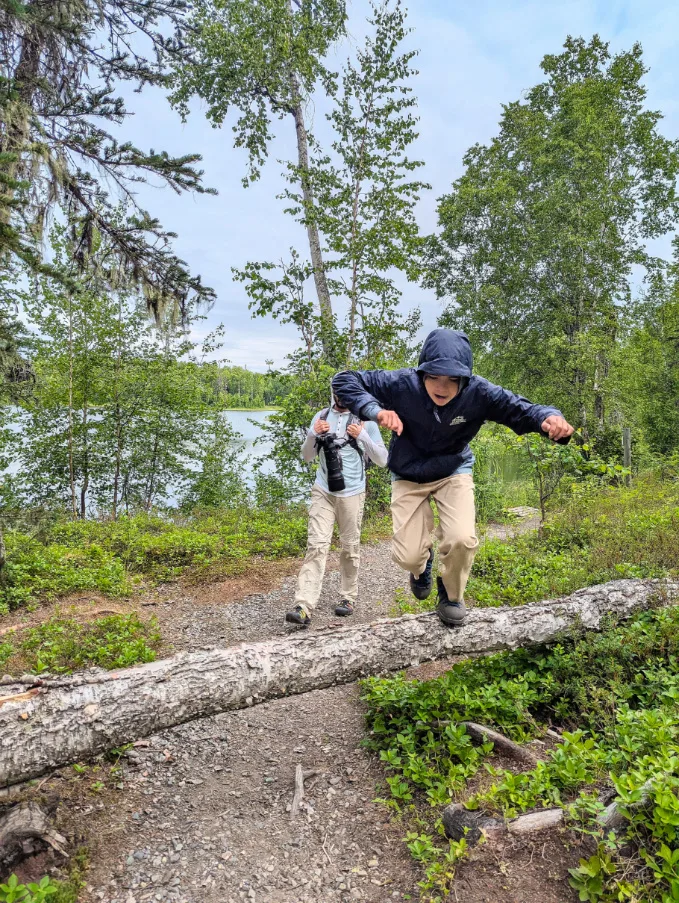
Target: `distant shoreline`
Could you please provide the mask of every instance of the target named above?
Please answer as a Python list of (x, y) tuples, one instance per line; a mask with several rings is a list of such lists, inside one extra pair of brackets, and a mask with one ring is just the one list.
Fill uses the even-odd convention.
[(230, 411), (247, 412), (268, 412), (273, 413), (282, 409), (279, 407), (272, 406), (270, 407), (255, 408), (249, 407), (231, 407), (223, 409), (226, 412)]

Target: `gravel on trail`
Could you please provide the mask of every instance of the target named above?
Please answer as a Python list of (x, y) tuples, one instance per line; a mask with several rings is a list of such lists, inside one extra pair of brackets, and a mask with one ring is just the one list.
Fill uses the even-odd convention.
[[(421, 876), (402, 841), (403, 830), (391, 824), (386, 807), (374, 801), (385, 775), (377, 761), (360, 744), (365, 735), (363, 711), (356, 686), (341, 686), (277, 701), (238, 712), (202, 719), (140, 742), (120, 759), (119, 789), (99, 798), (74, 782), (68, 805), (60, 806), (58, 824), (72, 837), (80, 835), (91, 856), (84, 901), (116, 903), (228, 903), (243, 900), (258, 903), (377, 903), (417, 896), (416, 885)], [(219, 583), (208, 587), (164, 586), (151, 599), (165, 641), (178, 651), (256, 641), (296, 630), (283, 620), (294, 599), (296, 577), (288, 575), (268, 593), (257, 593), (225, 604), (219, 600)], [(394, 592), (407, 586), (407, 577), (391, 563), (389, 542), (363, 547), (361, 569), (362, 598), (351, 621), (367, 622), (394, 614)], [(311, 629), (346, 620), (333, 615), (340, 588), (336, 556), (331, 556), (322, 595)], [(290, 820), (296, 765), (313, 774), (304, 781), (304, 795), (298, 815)], [(49, 790), (59, 793), (64, 778), (51, 779)]]

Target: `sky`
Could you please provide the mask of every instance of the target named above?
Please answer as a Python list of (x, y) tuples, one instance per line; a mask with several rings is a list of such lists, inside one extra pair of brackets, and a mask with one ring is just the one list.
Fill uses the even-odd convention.
[[(539, 65), (544, 54), (559, 52), (567, 35), (589, 38), (596, 33), (609, 42), (614, 52), (630, 48), (637, 41), (643, 44), (649, 107), (663, 111), (662, 133), (671, 138), (679, 136), (679, 5), (673, 0), (598, 0), (523, 2), (516, 0), (477, 0), (473, 3), (445, 0), (408, 0), (409, 45), (418, 49), (418, 76), (412, 84), (419, 103), (420, 135), (411, 155), (426, 162), (417, 176), (433, 186), (422, 198), (416, 214), (423, 234), (436, 231), (436, 201), (462, 172), (462, 157), (469, 146), (488, 142), (497, 132), (503, 104), (518, 99), (543, 77)], [(212, 129), (198, 103), (184, 125), (158, 89), (125, 97), (133, 116), (125, 123), (124, 135), (142, 147), (178, 154), (196, 152), (203, 156), (204, 182), (218, 191), (218, 195), (177, 195), (161, 185), (140, 187), (139, 201), (169, 229), (178, 234), (174, 249), (218, 296), (215, 304), (193, 328), (198, 340), (222, 322), (226, 329), (219, 358), (263, 372), (269, 359), (279, 368), (298, 343), (295, 329), (265, 318), (251, 319), (243, 286), (232, 280), (231, 267), (241, 267), (249, 260), (280, 260), (292, 246), (307, 254), (304, 234), (283, 211), (283, 203), (276, 198), (283, 185), (280, 161), (295, 157), (293, 120), (279, 122), (269, 161), (258, 183), (244, 189), (245, 155), (232, 147), (231, 119), (220, 129)], [(424, 334), (434, 327), (442, 306), (433, 293), (403, 281), (402, 310), (421, 307)], [(335, 51), (336, 69), (365, 34), (369, 2), (349, 0), (348, 40)], [(313, 126), (323, 119), (323, 97), (306, 110)]]

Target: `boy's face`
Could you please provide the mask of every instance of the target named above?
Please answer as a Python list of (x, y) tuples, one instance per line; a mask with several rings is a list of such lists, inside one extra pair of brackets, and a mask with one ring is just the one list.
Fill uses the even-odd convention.
[(424, 376), (424, 386), (429, 396), (436, 405), (443, 406), (456, 397), (459, 391), (460, 381), (458, 377), (441, 376), (426, 374)]

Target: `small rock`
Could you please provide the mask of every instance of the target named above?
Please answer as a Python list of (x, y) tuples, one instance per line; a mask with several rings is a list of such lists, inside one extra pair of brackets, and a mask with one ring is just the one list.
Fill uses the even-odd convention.
[(539, 509), (529, 506), (518, 506), (506, 509), (507, 513), (520, 518), (527, 518), (536, 516), (540, 514)]

